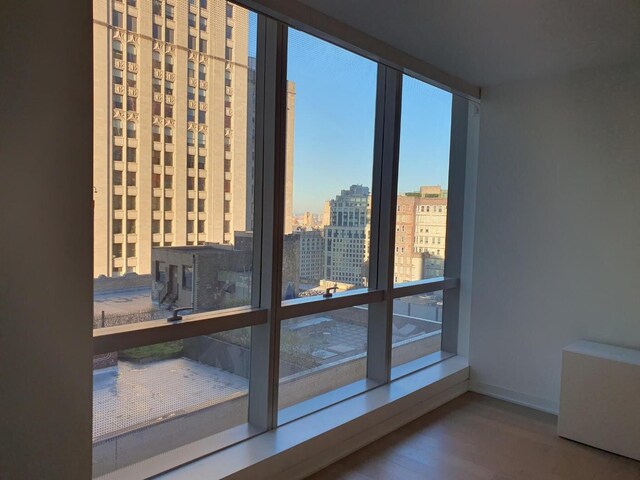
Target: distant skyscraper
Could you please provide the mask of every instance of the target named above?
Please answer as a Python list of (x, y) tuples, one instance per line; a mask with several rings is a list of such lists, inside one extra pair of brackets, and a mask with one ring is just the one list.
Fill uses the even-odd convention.
[(342, 190), (341, 194), (329, 202), (330, 223), (325, 228), (325, 269), (324, 276), (326, 280), (361, 286), (366, 284), (363, 265), (368, 260), (367, 229), (369, 222), (369, 188), (361, 185), (353, 185), (347, 190)]

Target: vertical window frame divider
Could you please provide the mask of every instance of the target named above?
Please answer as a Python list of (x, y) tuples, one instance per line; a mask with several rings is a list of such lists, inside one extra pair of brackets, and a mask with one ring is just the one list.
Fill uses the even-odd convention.
[[(463, 228), (468, 137), (469, 109), (469, 100), (453, 93), (452, 103), (450, 150), (449, 172), (447, 202), (447, 232), (445, 248), (446, 255), (444, 269), (444, 277), (460, 279), (462, 266)], [(453, 354), (458, 354), (458, 341), (461, 281), (456, 288), (443, 290), (442, 332), (441, 350)]]
[(370, 265), (369, 279), (370, 286), (385, 292), (384, 301), (369, 304), (367, 339), (367, 379), (383, 384), (389, 382), (391, 378), (392, 321), (393, 317), (393, 298), (390, 294), (393, 288), (395, 229), (395, 216), (396, 212), (402, 94), (402, 72), (378, 63), (375, 123), (372, 195), (371, 218)]
[(256, 144), (254, 193), (255, 197), (254, 252), (254, 268), (252, 294), (252, 305), (267, 309), (267, 324), (252, 327), (251, 336), (250, 384), (249, 391), (249, 424), (266, 431), (277, 427), (280, 339), (280, 323), (279, 312), (281, 303), (285, 186), (286, 130), (287, 25), (263, 15), (258, 15), (256, 69)]

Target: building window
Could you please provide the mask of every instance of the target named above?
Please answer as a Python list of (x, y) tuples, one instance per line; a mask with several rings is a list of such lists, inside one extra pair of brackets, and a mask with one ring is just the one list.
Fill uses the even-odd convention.
[(161, 93), (161, 80), (156, 78), (153, 78), (152, 81), (152, 89), (154, 93)]
[(173, 72), (173, 58), (170, 54), (166, 54), (168, 55), (165, 55), (165, 68), (167, 72)]
[(226, 87), (230, 87), (232, 85), (231, 72), (227, 70), (225, 70), (225, 85)]
[(207, 53), (207, 40), (204, 39), (200, 39), (199, 42), (199, 51), (202, 53)]
[(137, 50), (134, 44), (129, 43), (128, 45), (127, 43), (127, 61), (133, 63), (137, 62)]
[(192, 122), (196, 121), (195, 120), (195, 110), (191, 108), (188, 108), (187, 111), (187, 121)]
[(193, 146), (195, 145), (194, 138), (194, 133), (192, 130), (188, 130), (187, 133), (187, 145), (189, 146)]
[(164, 223), (164, 232), (165, 234), (170, 233), (172, 233), (172, 221), (170, 220), (165, 220)]
[(136, 137), (136, 126), (135, 122), (131, 121), (127, 121), (127, 137), (130, 138), (135, 139)]
[(187, 176), (187, 189), (190, 190), (194, 190), (194, 177), (189, 176), (188, 178)]
[(134, 72), (127, 72), (127, 86), (133, 88), (137, 87), (137, 74)]
[(172, 43), (174, 42), (174, 31), (172, 28), (166, 27), (165, 30), (165, 42)]
[(189, 35), (188, 38), (188, 49), (195, 50), (196, 46), (196, 37), (192, 35)]
[(230, 47), (225, 47), (225, 58), (230, 61), (232, 60), (233, 49)]
[(131, 187), (135, 187), (136, 185), (136, 172), (127, 172), (127, 186)]
[(137, 109), (137, 104), (136, 97), (127, 96), (127, 110), (132, 111), (136, 111)]
[(164, 132), (164, 139), (165, 143), (172, 143), (173, 139), (172, 134), (172, 129), (169, 127), (165, 127)]
[(121, 137), (123, 133), (122, 127), (122, 123), (120, 119), (114, 119), (113, 122), (112, 126), (113, 132), (113, 136)]
[(122, 109), (123, 105), (123, 96), (119, 94), (114, 94), (113, 97), (113, 107), (117, 109)]
[(155, 165), (159, 165), (161, 162), (161, 152), (157, 150), (152, 150), (152, 163)]
[[(114, 195), (113, 200), (113, 206), (114, 210), (118, 210), (116, 211), (122, 210), (122, 195)], [(120, 176), (120, 184), (121, 182), (122, 178)]]
[(192, 290), (193, 282), (193, 267), (191, 266), (183, 265), (182, 272), (182, 287), (187, 290)]
[(114, 161), (122, 161), (123, 157), (123, 150), (122, 146), (113, 145), (113, 152), (112, 156)]
[(206, 157), (201, 155), (199, 156), (198, 157), (198, 168), (200, 169), (204, 169), (205, 167), (205, 165)]
[(136, 209), (136, 198), (135, 196), (127, 195), (126, 204), (127, 202), (127, 210), (131, 211)]
[(195, 88), (191, 86), (188, 86), (187, 89), (187, 94), (188, 100), (195, 100)]
[(187, 154), (187, 167), (190, 168), (194, 168), (194, 164), (195, 156), (191, 154)]
[(152, 104), (152, 114), (156, 116), (161, 116), (161, 103), (156, 101), (153, 101)]
[(114, 10), (112, 12), (112, 25), (115, 27), (122, 28), (123, 24), (123, 16), (121, 12)]
[(118, 170), (114, 170), (113, 175), (113, 185), (117, 186), (121, 186), (122, 184), (122, 171)]
[(233, 5), (228, 2), (227, 1), (226, 8), (226, 15), (228, 18), (232, 18), (233, 16)]
[(165, 103), (165, 117), (168, 118), (173, 118), (173, 107), (171, 104)]
[(226, 38), (228, 39), (232, 39), (233, 31), (233, 30), (232, 26), (228, 25), (226, 27)]
[(116, 234), (121, 234), (122, 232), (122, 220), (120, 219), (117, 219), (113, 220), (113, 233)]
[(203, 89), (199, 89), (199, 94), (198, 99), (199, 97), (199, 102), (203, 103), (206, 102), (206, 91)]
[(113, 72), (113, 83), (118, 85), (122, 85), (123, 83), (123, 71), (118, 69), (114, 69)]
[(164, 188), (167, 189), (172, 189), (173, 185), (173, 179), (172, 175), (165, 175), (164, 180)]
[(137, 18), (133, 16), (129, 15), (127, 15), (127, 30), (131, 31), (132, 32), (137, 32)]
[(204, 233), (205, 229), (205, 224), (204, 220), (199, 220), (198, 223), (198, 233)]
[(200, 8), (206, 9), (207, 7), (207, 0), (200, 0)]
[(171, 19), (171, 21), (174, 17), (174, 8), (172, 5), (168, 4), (166, 4), (165, 9), (165, 15), (167, 19)]
[(152, 28), (152, 32), (153, 38), (157, 40), (161, 40), (161, 36), (162, 26), (155, 23), (154, 23)]
[(123, 59), (123, 55), (122, 44), (119, 40), (114, 40), (113, 43), (113, 55), (115, 59)]
[(136, 255), (136, 244), (134, 243), (127, 243), (127, 258), (134, 258)]
[(127, 147), (127, 162), (136, 162), (137, 158), (136, 152), (137, 154), (136, 148), (131, 147)]
[(161, 0), (153, 0), (153, 14), (156, 15), (161, 15), (162, 4)]
[[(152, 54), (152, 65), (154, 69), (161, 69), (162, 67), (161, 61), (161, 57), (160, 53), (154, 50)], [(154, 83), (157, 80), (159, 83), (159, 79), (153, 78)]]
[(164, 164), (167, 166), (172, 166), (173, 164), (173, 152), (169, 152), (165, 151), (164, 156)]
[(173, 95), (173, 82), (169, 81), (166, 81), (165, 84), (165, 94), (168, 95)]
[(172, 207), (172, 198), (168, 197), (167, 197), (165, 198), (164, 199), (164, 211), (166, 211), (170, 212), (173, 210)]
[(199, 132), (198, 135), (198, 146), (201, 147), (205, 147), (205, 135), (203, 132)]
[(205, 64), (201, 63), (199, 65), (199, 80), (202, 81), (206, 81), (206, 68)]
[(207, 30), (207, 19), (204, 17), (200, 17), (199, 25), (201, 31), (206, 32)]
[(188, 78), (194, 78), (195, 76), (195, 65), (193, 61), (188, 61)]
[(196, 26), (196, 14), (191, 12), (189, 12), (188, 17), (188, 23), (189, 27), (195, 28)]
[(206, 111), (200, 110), (198, 112), (198, 122), (201, 123), (206, 123)]

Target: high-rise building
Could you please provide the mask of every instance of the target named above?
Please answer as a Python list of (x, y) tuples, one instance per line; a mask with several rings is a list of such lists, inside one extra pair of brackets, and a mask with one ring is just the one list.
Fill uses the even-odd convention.
[(342, 190), (341, 194), (329, 201), (330, 224), (325, 227), (325, 268), (324, 276), (326, 280), (359, 286), (366, 286), (366, 280), (367, 276), (363, 269), (368, 259), (368, 250), (367, 231), (369, 224), (369, 206), (370, 196), (368, 187), (360, 185), (353, 185), (347, 190)]
[(94, 0), (94, 236), (95, 240), (94, 275), (116, 276), (129, 272), (149, 274), (151, 264), (151, 249), (155, 246), (200, 245), (209, 243), (232, 244), (234, 232), (250, 229), (252, 188), (249, 182), (252, 154), (246, 147), (252, 143), (253, 125), (248, 122), (247, 114), (254, 97), (248, 94), (249, 56), (249, 14), (246, 10), (221, 0), (196, 1), (190, 0)]
[(422, 186), (419, 192), (398, 196), (397, 202), (394, 271), (394, 282), (399, 283), (418, 280), (443, 275), (444, 267), (446, 236), (447, 202), (447, 191), (442, 189), (438, 186)]

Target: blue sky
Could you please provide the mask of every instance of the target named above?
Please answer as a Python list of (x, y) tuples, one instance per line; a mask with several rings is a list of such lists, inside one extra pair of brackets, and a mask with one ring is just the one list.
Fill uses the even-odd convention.
[[(374, 120), (375, 115), (376, 63), (294, 29), (289, 29), (288, 60), (288, 79), (296, 84), (294, 140), (294, 214), (309, 211), (321, 214), (324, 201), (334, 197), (352, 184), (362, 184), (371, 187)], [(399, 184), (398, 193), (415, 191), (422, 185), (447, 185), (452, 95), (449, 93), (405, 75), (403, 83)], [(255, 29), (255, 19), (253, 15), (250, 21), (250, 30)]]

